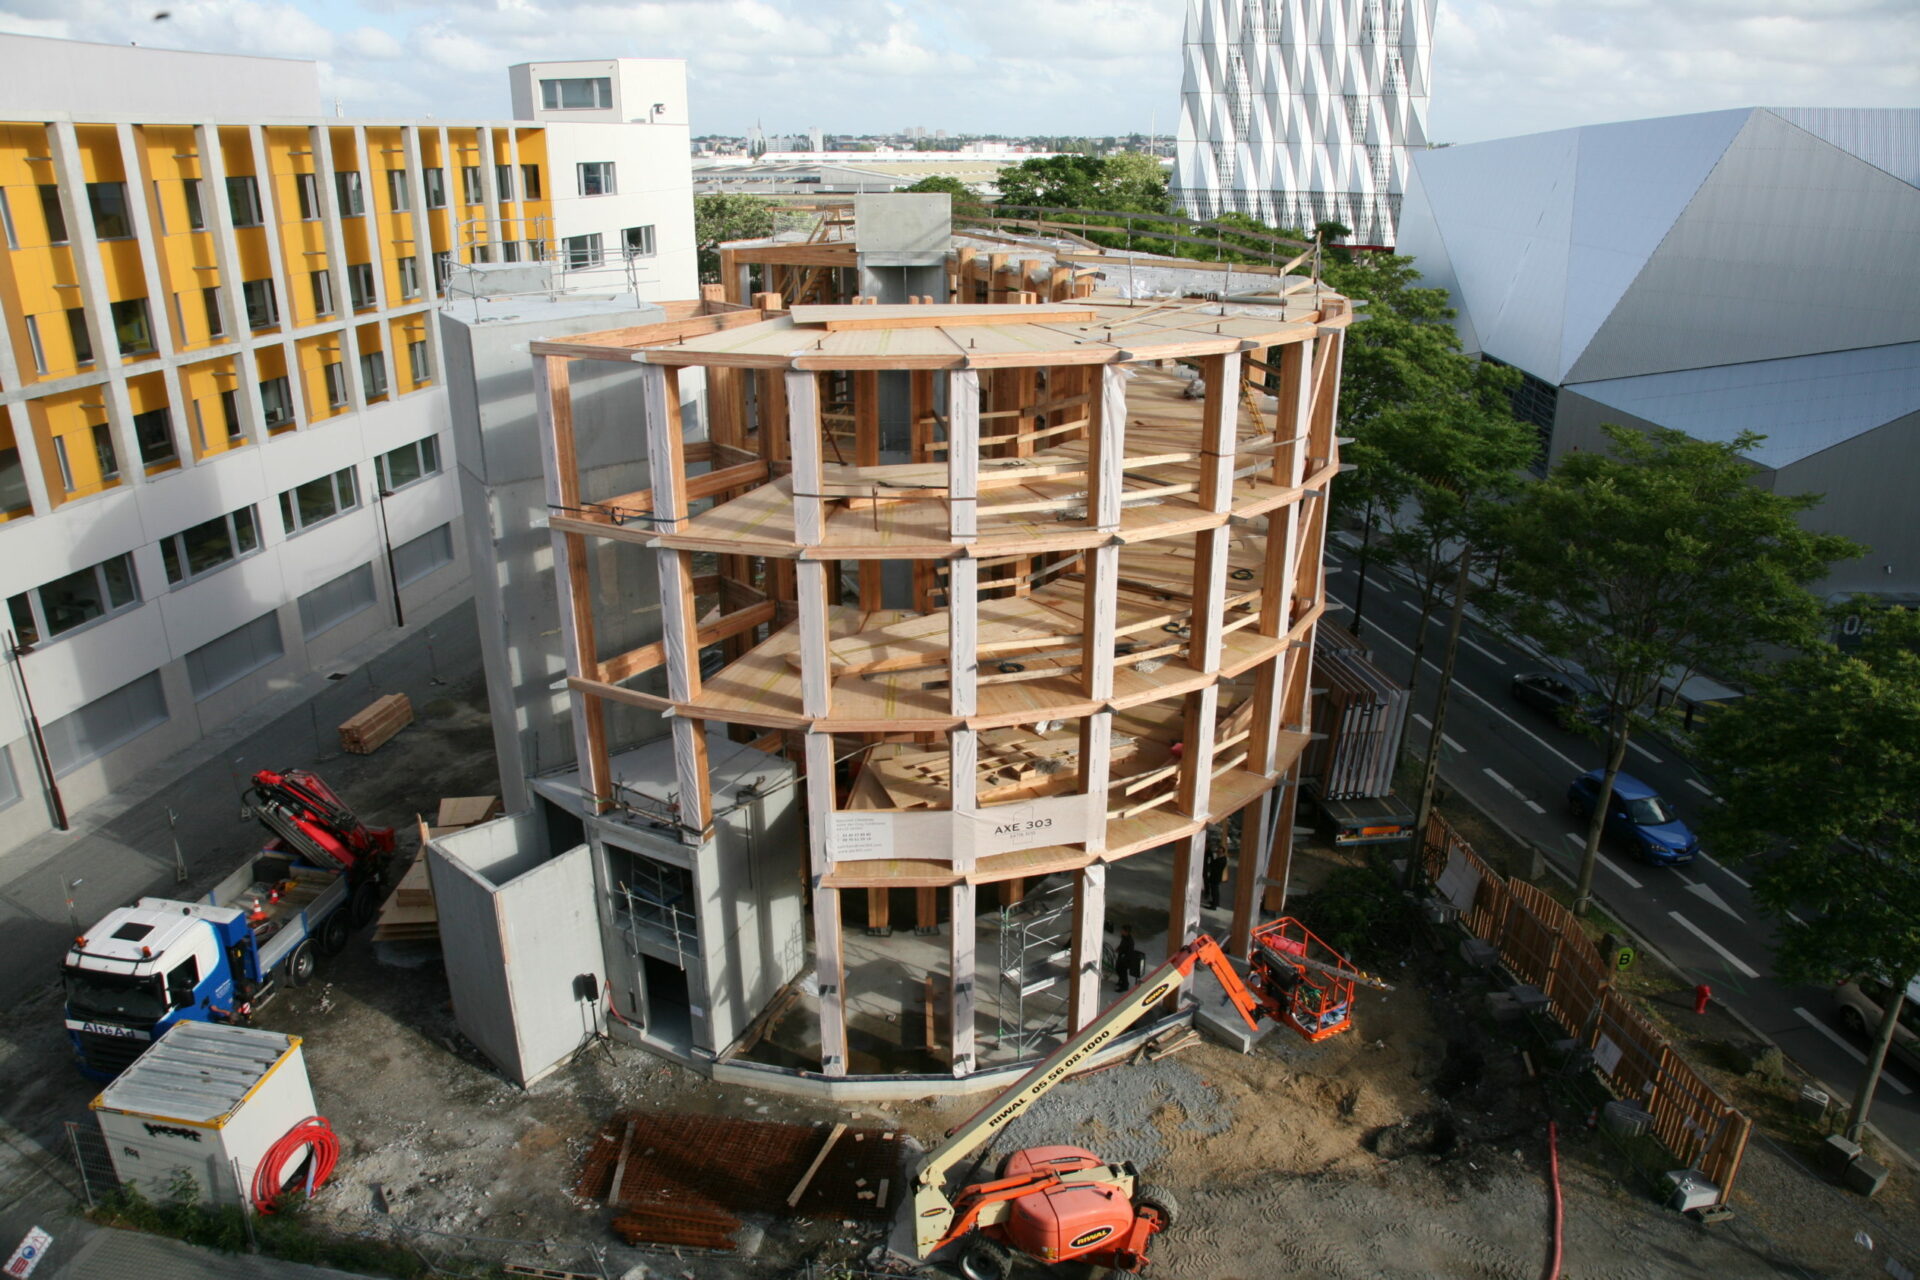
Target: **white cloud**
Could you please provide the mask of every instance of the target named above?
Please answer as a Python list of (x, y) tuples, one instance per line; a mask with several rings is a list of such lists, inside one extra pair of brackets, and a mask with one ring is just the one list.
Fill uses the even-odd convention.
[[(505, 67), (528, 59), (667, 55), (690, 59), (695, 132), (738, 131), (758, 120), (772, 130), (887, 131), (915, 124), (957, 132), (1064, 133), (1176, 128), (1185, 0), (743, 0), (0, 0), (0, 31), (320, 60), (324, 90), (353, 114), (499, 117), (507, 108)], [(1920, 7), (1911, 0), (1771, 0), (1762, 11), (1749, 0), (1441, 0), (1436, 32), (1431, 123), (1436, 140), (1463, 141), (1590, 122), (1749, 105), (1909, 105), (1920, 92)]]

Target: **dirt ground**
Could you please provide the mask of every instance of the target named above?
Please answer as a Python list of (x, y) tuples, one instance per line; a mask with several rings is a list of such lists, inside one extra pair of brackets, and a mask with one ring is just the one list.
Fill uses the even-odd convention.
[[(1136, 1164), (1180, 1205), (1174, 1229), (1155, 1243), (1155, 1275), (1223, 1280), (1293, 1277), (1541, 1276), (1551, 1232), (1547, 1122), (1558, 1121), (1567, 1277), (1878, 1276), (1889, 1257), (1920, 1266), (1913, 1179), (1903, 1170), (1872, 1204), (1794, 1167), (1811, 1159), (1819, 1136), (1786, 1120), (1790, 1087), (1723, 1077), (1740, 1104), (1769, 1119), (1780, 1139), (1754, 1141), (1734, 1197), (1734, 1220), (1705, 1227), (1659, 1206), (1629, 1156), (1584, 1123), (1593, 1095), (1551, 1073), (1545, 1035), (1523, 1024), (1495, 1025), (1483, 1012), (1491, 980), (1456, 959), (1457, 930), (1416, 933), (1404, 953), (1366, 956), (1396, 990), (1360, 994), (1354, 1030), (1317, 1045), (1275, 1030), (1249, 1056), (1209, 1043), (1154, 1063), (1118, 1066), (1064, 1085), (1013, 1127), (1018, 1146), (1067, 1140)], [(345, 1143), (341, 1164), (312, 1211), (331, 1230), (397, 1239), (454, 1275), (505, 1262), (618, 1277), (798, 1276), (804, 1262), (860, 1266), (883, 1241), (885, 1230), (842, 1220), (792, 1220), (772, 1204), (754, 1220), (763, 1233), (749, 1257), (680, 1254), (623, 1247), (609, 1233), (610, 1210), (571, 1196), (587, 1146), (614, 1111), (651, 1109), (814, 1123), (844, 1120), (906, 1130), (928, 1146), (977, 1104), (957, 1097), (832, 1108), (777, 1094), (725, 1088), (631, 1047), (591, 1044), (569, 1065), (526, 1093), (504, 1082), (458, 1034), (436, 950), (362, 944), (322, 969), (319, 981), (273, 1000), (259, 1023), (301, 1034), (316, 1098)], [(401, 822), (431, 806), (417, 779), (436, 778), (436, 793), (485, 790), (492, 764), (469, 683), (374, 758), (325, 762), (320, 767), (370, 819)], [(0, 1085), (9, 1119), (58, 1151), (60, 1120), (86, 1121), (91, 1088), (70, 1069), (53, 986), (0, 1017)], [(1737, 1029), (1702, 1023), (1684, 1028), (1688, 1055), (1707, 1062)], [(1310, 855), (1300, 869), (1309, 890), (1337, 861)], [(1657, 1015), (1666, 993), (1647, 980)]]

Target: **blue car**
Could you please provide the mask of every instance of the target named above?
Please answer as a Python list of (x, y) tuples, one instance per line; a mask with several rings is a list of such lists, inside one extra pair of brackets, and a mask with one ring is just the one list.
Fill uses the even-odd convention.
[[(1699, 839), (1673, 809), (1651, 786), (1624, 772), (1617, 774), (1605, 826), (1606, 834), (1634, 846), (1648, 864), (1677, 866), (1692, 863), (1699, 849)], [(1583, 819), (1591, 815), (1604, 773), (1598, 768), (1572, 781), (1567, 796), (1569, 811)]]

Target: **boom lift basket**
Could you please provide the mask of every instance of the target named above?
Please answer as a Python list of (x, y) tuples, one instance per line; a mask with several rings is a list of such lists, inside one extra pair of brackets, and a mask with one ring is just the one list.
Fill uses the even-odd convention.
[(1295, 919), (1288, 916), (1259, 927), (1253, 933), (1252, 969), (1258, 991), (1282, 1011), (1282, 1020), (1309, 1041), (1317, 1043), (1350, 1027), (1356, 977), (1364, 979), (1360, 971)]

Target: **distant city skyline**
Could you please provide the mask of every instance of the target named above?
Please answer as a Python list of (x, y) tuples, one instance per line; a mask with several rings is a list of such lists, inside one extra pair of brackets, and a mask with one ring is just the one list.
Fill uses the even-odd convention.
[[(563, 57), (640, 56), (687, 58), (694, 133), (744, 135), (755, 122), (778, 116), (782, 130), (882, 135), (914, 124), (951, 134), (1053, 135), (1172, 134), (1177, 124), (1185, 0), (976, 0), (963, 8), (926, 0), (225, 0), (0, 0), (0, 32), (316, 60), (325, 97), (348, 115), (494, 119), (505, 114), (505, 65)], [(1436, 21), (1431, 136), (1438, 142), (1465, 142), (1597, 122), (1752, 105), (1905, 106), (1920, 102), (1920, 7), (1907, 0), (1775, 0), (1764, 15), (1735, 0), (1442, 0)]]

